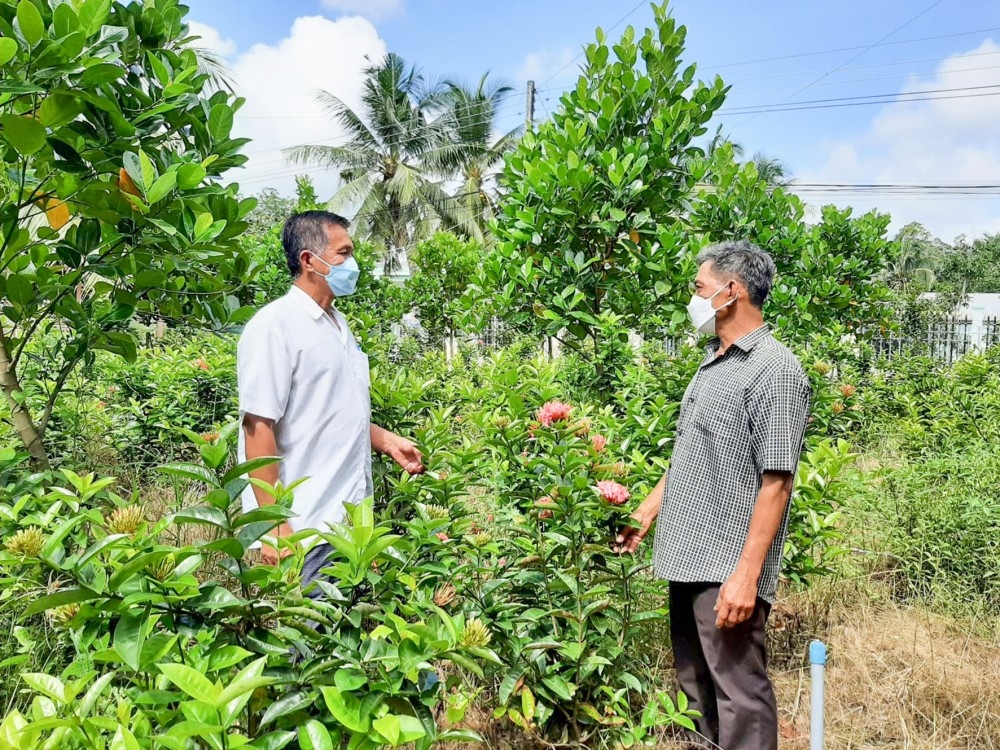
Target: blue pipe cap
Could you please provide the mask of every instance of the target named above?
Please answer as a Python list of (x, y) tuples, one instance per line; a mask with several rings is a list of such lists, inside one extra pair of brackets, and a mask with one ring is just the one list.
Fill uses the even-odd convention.
[(810, 641), (809, 653), (810, 663), (816, 665), (825, 665), (827, 661), (827, 647), (823, 642), (816, 640)]

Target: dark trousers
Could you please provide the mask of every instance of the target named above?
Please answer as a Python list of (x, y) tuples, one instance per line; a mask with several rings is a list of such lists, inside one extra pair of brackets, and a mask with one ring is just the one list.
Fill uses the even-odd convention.
[(671, 636), (679, 685), (688, 698), (690, 706), (703, 714), (695, 723), (702, 737), (692, 737), (692, 741), (708, 747), (719, 747), (725, 750), (778, 750), (777, 706), (773, 688), (766, 669), (765, 626), (771, 605), (759, 598), (752, 617), (732, 629), (715, 628), (717, 613), (713, 610), (721, 587), (717, 584), (671, 582), (669, 595)]
[[(307, 552), (304, 558), (301, 576), (301, 588), (306, 588), (308, 584), (317, 579), (333, 582), (327, 575), (319, 573), (325, 567), (328, 556), (332, 550), (332, 546), (325, 542), (320, 542)], [(324, 598), (324, 592), (316, 585), (307, 595), (310, 598), (315, 599)]]

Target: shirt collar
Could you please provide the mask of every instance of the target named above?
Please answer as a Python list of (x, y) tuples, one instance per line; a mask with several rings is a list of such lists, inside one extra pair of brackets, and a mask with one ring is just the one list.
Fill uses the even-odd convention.
[(733, 343), (733, 345), (745, 352), (749, 352), (759, 343), (766, 338), (770, 333), (770, 328), (765, 324), (745, 335)]
[(286, 295), (291, 298), (306, 309), (314, 320), (318, 320), (323, 316), (325, 312), (310, 295), (300, 288), (293, 284)]
[[(753, 348), (770, 334), (770, 330), (768, 325), (764, 324), (758, 328), (746, 334), (737, 340), (733, 342), (732, 347), (735, 347), (746, 353), (750, 352)], [(707, 350), (710, 355), (716, 353), (721, 345), (720, 339), (714, 338), (708, 345)]]

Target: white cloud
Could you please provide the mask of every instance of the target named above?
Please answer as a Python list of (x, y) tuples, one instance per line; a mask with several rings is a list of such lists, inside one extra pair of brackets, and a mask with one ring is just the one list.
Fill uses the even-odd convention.
[(192, 46), (206, 49), (223, 58), (231, 58), (237, 52), (237, 45), (233, 40), (223, 38), (218, 30), (211, 26), (194, 21), (189, 21), (189, 30), (191, 35), (201, 37)]
[(337, 145), (344, 142), (344, 132), (315, 103), (315, 90), (322, 89), (336, 96), (356, 110), (359, 106), (365, 68), (386, 55), (386, 46), (369, 20), (356, 16), (335, 20), (317, 16), (296, 18), (288, 36), (273, 45), (256, 44), (230, 62), (237, 93), (247, 100), (235, 117), (234, 136), (253, 139), (242, 151), (250, 157), (247, 166), (226, 175), (240, 184), (243, 194), (254, 194), (269, 186), (287, 195), (294, 195), (294, 174), (307, 173), (312, 177), (322, 198), (331, 197), (339, 180), (334, 171), (290, 165), (280, 149), (303, 144)]
[(573, 62), (579, 54), (579, 49), (567, 47), (557, 50), (546, 50), (530, 53), (526, 56), (520, 68), (513, 73), (512, 78), (518, 81), (532, 80), (541, 88), (551, 77), (557, 76), (551, 83), (556, 84), (566, 80), (575, 80), (578, 73), (578, 64), (584, 60)]
[(374, 20), (382, 20), (402, 14), (405, 8), (405, 0), (323, 0), (322, 5), (328, 9), (345, 14), (356, 14), (365, 16)]
[[(913, 183), (938, 185), (952, 183), (997, 183), (1000, 170), (1000, 96), (965, 96), (991, 92), (987, 89), (927, 95), (959, 97), (929, 101), (894, 103), (883, 108), (860, 138), (834, 140), (823, 145), (825, 163), (813, 173), (797, 175), (799, 183)], [(849, 203), (864, 211), (874, 206), (893, 215), (893, 229), (916, 220), (947, 242), (961, 233), (971, 237), (1000, 230), (1000, 200), (968, 196), (877, 198), (873, 200), (833, 200), (839, 204)], [(912, 76), (900, 92), (912, 92), (996, 85), (996, 69), (973, 70), (997, 65), (1000, 60), (1000, 46), (989, 39), (970, 52), (985, 55), (972, 58), (952, 57), (943, 62), (932, 76)]]

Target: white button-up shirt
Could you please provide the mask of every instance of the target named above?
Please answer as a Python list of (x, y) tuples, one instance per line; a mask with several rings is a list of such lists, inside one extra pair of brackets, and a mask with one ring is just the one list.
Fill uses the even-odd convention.
[[(294, 285), (285, 296), (266, 305), (249, 321), (238, 343), (237, 358), (240, 423), (239, 458), (245, 460), (245, 437), (241, 423), (247, 413), (275, 421), (276, 448), (283, 461), (279, 464), (279, 480), (286, 486), (297, 479), (308, 478), (294, 490), (292, 509), (297, 515), (288, 522), (295, 531), (307, 529), (327, 530), (329, 524), (343, 521), (345, 503), (358, 503), (373, 494), (370, 428), (371, 421), (369, 366), (343, 315), (334, 309), (328, 314), (305, 292)], [(250, 511), (258, 506), (251, 485), (242, 495), (244, 511)]]

